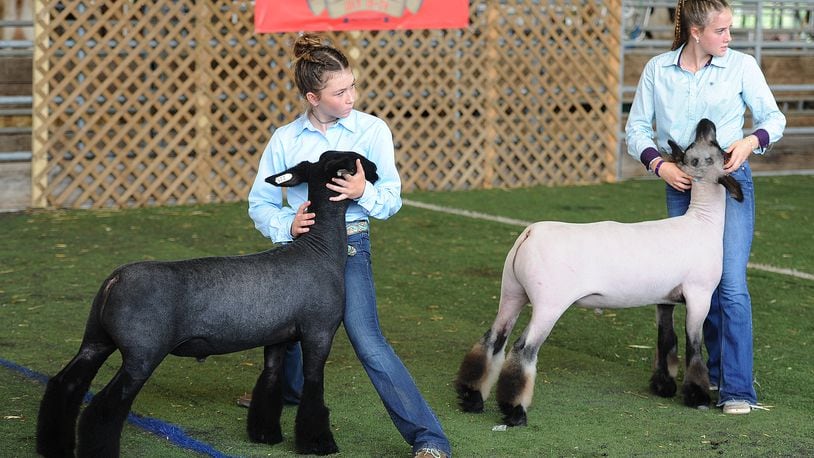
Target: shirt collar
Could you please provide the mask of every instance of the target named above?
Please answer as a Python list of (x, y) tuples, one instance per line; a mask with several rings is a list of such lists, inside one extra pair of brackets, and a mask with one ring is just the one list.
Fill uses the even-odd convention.
[(728, 62), (728, 57), (731, 52), (731, 49), (728, 49), (725, 55), (720, 57), (714, 55), (710, 61), (710, 65), (713, 65), (719, 67), (726, 67), (726, 63)]
[(684, 44), (677, 49), (670, 51), (668, 55), (669, 55), (669, 59), (664, 60), (666, 66), (674, 66), (679, 67), (680, 54), (684, 47)]
[[(340, 118), (335, 125), (331, 127), (340, 126), (354, 133), (358, 124), (357, 114), (356, 110), (352, 110), (350, 115), (345, 118)], [(299, 116), (294, 122), (297, 126), (296, 131), (300, 133), (309, 130), (319, 132), (319, 131), (310, 120), (306, 111)]]
[(356, 132), (358, 123), (358, 113), (354, 108), (347, 117), (339, 119), (337, 123), (339, 125), (353, 133)]
[[(670, 52), (670, 58), (666, 62), (666, 66), (673, 66), (680, 67), (680, 63), (681, 53), (686, 45), (686, 43), (677, 49)], [(703, 66), (706, 67), (712, 65), (719, 67), (725, 67), (726, 60), (729, 50), (723, 57), (712, 56), (708, 62)]]

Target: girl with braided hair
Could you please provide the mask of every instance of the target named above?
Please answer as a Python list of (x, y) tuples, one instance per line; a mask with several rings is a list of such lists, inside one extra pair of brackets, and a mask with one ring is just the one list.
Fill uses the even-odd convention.
[[(295, 61), (294, 79), (300, 94), (306, 101), (306, 111), (292, 122), (275, 130), (261, 157), (256, 178), (248, 198), (250, 216), (261, 233), (276, 243), (286, 243), (307, 232), (319, 216), (308, 211), (307, 184), (287, 188), (286, 205), (280, 188), (264, 183), (266, 177), (286, 170), (302, 161), (316, 162), (322, 153), (329, 150), (355, 151), (375, 163), (379, 177), (375, 184), (367, 182), (360, 162), (355, 174), (335, 178), (328, 188), (340, 194), (332, 200), (354, 200), (346, 212), (349, 245), (345, 276), (346, 304), (343, 321), (349, 340), (397, 429), (411, 446), (416, 457), (451, 457), (450, 444), (435, 414), (422, 396), (408, 371), (380, 330), (370, 254), (369, 218), (387, 219), (401, 208), (401, 182), (395, 163), (392, 133), (384, 121), (372, 115), (355, 110), (356, 82), (346, 55), (312, 33), (298, 36), (293, 46)], [(289, 347), (283, 367), (287, 402), (296, 403), (303, 383), (300, 347), (298, 342)]]
[[(727, 199), (724, 241), (724, 259), (722, 278), (711, 300), (711, 307), (704, 326), (704, 337), (707, 350), (711, 389), (719, 389), (718, 404), (726, 414), (747, 414), (758, 404), (754, 387), (751, 301), (747, 285), (746, 271), (754, 229), (754, 188), (748, 159), (752, 153), (761, 154), (782, 137), (786, 121), (779, 109), (760, 68), (752, 56), (730, 49), (732, 20), (732, 12), (726, 0), (679, 0), (675, 15), (675, 39), (671, 50), (652, 58), (646, 65), (639, 81), (626, 126), (627, 151), (650, 171), (665, 181), (667, 210), (670, 217), (685, 214), (689, 204), (692, 182), (676, 165), (662, 160), (659, 150), (670, 151), (667, 142), (671, 139), (685, 148), (693, 141), (695, 125), (705, 117), (717, 126), (717, 140), (728, 156), (724, 169), (742, 185), (744, 202)], [(744, 115), (747, 108), (751, 111), (753, 127), (750, 134), (744, 136)]]

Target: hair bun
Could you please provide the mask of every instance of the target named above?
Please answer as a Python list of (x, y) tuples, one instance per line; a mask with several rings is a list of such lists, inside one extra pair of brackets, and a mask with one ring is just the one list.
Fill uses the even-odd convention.
[(307, 59), (309, 54), (316, 49), (321, 48), (325, 46), (319, 36), (315, 34), (306, 33), (301, 35), (296, 39), (293, 47), (293, 51), (295, 59), (303, 58)]

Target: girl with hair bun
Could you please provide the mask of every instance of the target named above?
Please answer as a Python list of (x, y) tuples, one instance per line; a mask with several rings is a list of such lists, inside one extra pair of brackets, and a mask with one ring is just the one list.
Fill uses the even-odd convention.
[[(730, 49), (733, 14), (726, 0), (679, 0), (675, 15), (675, 37), (672, 50), (652, 58), (646, 65), (639, 81), (626, 126), (626, 140), (629, 153), (665, 182), (668, 216), (685, 214), (689, 204), (692, 182), (677, 166), (662, 159), (659, 150), (669, 151), (667, 140), (671, 139), (686, 149), (694, 138), (694, 128), (703, 117), (711, 120), (717, 128), (717, 140), (728, 156), (724, 170), (740, 183), (744, 196), (744, 202), (727, 199), (724, 241), (724, 261), (722, 278), (711, 300), (711, 307), (704, 326), (704, 337), (707, 350), (711, 389), (720, 391), (718, 403), (726, 414), (748, 414), (757, 404), (753, 371), (753, 346), (751, 300), (748, 290), (746, 272), (754, 229), (754, 188), (748, 159), (752, 153), (761, 154), (782, 137), (786, 122), (755, 59), (749, 55)], [(744, 137), (744, 117), (747, 107), (752, 114), (752, 131)], [(665, 247), (644, 247), (649, 250), (660, 250), (669, 257), (671, 240), (665, 240)]]
[[(370, 256), (369, 218), (387, 219), (401, 208), (401, 182), (395, 163), (392, 133), (384, 121), (372, 115), (355, 110), (356, 81), (346, 56), (315, 34), (302, 34), (293, 44), (295, 84), (306, 103), (306, 109), (296, 120), (275, 130), (260, 159), (257, 175), (248, 197), (250, 216), (261, 233), (276, 243), (286, 243), (307, 232), (319, 216), (308, 211), (307, 183), (288, 189), (285, 204), (281, 188), (268, 185), (263, 179), (304, 161), (316, 162), (322, 153), (329, 150), (356, 151), (376, 164), (379, 180), (374, 184), (366, 180), (360, 163), (355, 174), (336, 178), (326, 187), (340, 194), (334, 200), (353, 199), (346, 215), (349, 248), (345, 274), (346, 288), (346, 305), (343, 321), (349, 340), (397, 429), (411, 446), (416, 457), (451, 457), (450, 444), (435, 414), (420, 393), (413, 379), (380, 330)], [(300, 347), (297, 343), (290, 346), (285, 358), (286, 402), (297, 403), (303, 382)], [(245, 405), (251, 400), (242, 398)]]

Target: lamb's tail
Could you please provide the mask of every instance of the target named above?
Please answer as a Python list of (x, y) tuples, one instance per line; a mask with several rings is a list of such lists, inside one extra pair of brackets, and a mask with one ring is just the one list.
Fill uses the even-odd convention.
[(514, 307), (521, 307), (528, 303), (529, 299), (519, 277), (522, 273), (518, 263), (518, 257), (522, 254), (525, 243), (531, 235), (531, 226), (528, 226), (517, 238), (512, 248), (507, 255), (504, 265), (502, 277), (500, 306), (503, 308), (505, 304)]
[(110, 275), (102, 284), (94, 299), (91, 311), (91, 315), (96, 315), (96, 319), (101, 319), (101, 315), (103, 314), (112, 290), (115, 285), (119, 282), (119, 275), (118, 271)]

